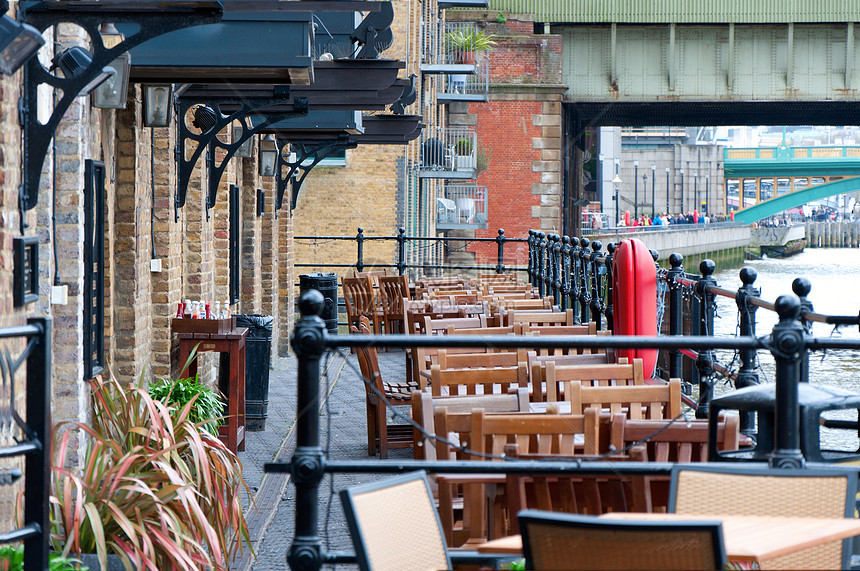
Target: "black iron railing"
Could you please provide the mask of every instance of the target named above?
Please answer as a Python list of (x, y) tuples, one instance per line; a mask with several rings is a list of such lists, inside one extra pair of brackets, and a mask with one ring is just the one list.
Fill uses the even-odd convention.
[[(0, 543), (24, 542), (24, 570), (29, 571), (41, 571), (48, 568), (48, 554), (50, 527), (49, 506), (51, 459), (50, 453), (52, 428), (50, 399), (51, 391), (51, 320), (47, 318), (32, 318), (24, 326), (0, 328), (0, 339), (23, 339), (27, 342), (16, 359), (6, 349), (0, 358), (0, 394), (3, 398), (2, 413), (3, 439), (7, 442), (15, 441), (14, 445), (0, 447), (0, 458), (24, 456), (24, 472), (17, 468), (4, 470), (0, 476), (0, 485), (14, 485), (24, 478), (23, 526), (0, 535)], [(20, 404), (16, 399), (15, 381), (23, 364), (26, 376), (26, 406), (23, 418), (17, 408)]]
[[(268, 463), (264, 467), (265, 472), (289, 472), (296, 487), (295, 536), (287, 559), (293, 570), (318, 569), (325, 563), (354, 561), (354, 553), (325, 551), (321, 538), (318, 514), (318, 492), (321, 479), (325, 473), (359, 472), (388, 473), (419, 469), (434, 473), (515, 473), (544, 474), (575, 473), (585, 475), (665, 475), (671, 472), (671, 463), (603, 462), (538, 462), (507, 459), (503, 462), (394, 460), (385, 462), (371, 461), (340, 461), (327, 459), (319, 439), (320, 361), (326, 351), (341, 348), (371, 346), (404, 348), (408, 347), (543, 348), (647, 348), (673, 351), (692, 350), (704, 354), (715, 349), (746, 351), (769, 350), (776, 361), (776, 397), (774, 416), (774, 447), (768, 459), (771, 468), (797, 468), (805, 465), (800, 439), (800, 412), (798, 393), (802, 364), (809, 350), (828, 349), (860, 349), (860, 339), (813, 338), (807, 334), (798, 319), (801, 315), (802, 301), (795, 295), (780, 296), (772, 306), (780, 317), (770, 336), (759, 338), (753, 336), (721, 337), (700, 335), (651, 337), (627, 336), (505, 336), (493, 339), (474, 336), (359, 335), (327, 336), (324, 323), (319, 316), (324, 304), (323, 295), (310, 289), (301, 296), (300, 307), (302, 315), (292, 336), (292, 346), (298, 357), (297, 439), (295, 452), (290, 463)], [(703, 291), (713, 287), (704, 282)], [(674, 264), (676, 274), (681, 264)]]
[[(394, 268), (400, 276), (410, 269), (441, 271), (448, 270), (482, 270), (503, 273), (511, 271), (527, 271), (527, 268), (517, 265), (505, 266), (505, 243), (527, 243), (526, 239), (506, 237), (503, 229), (499, 229), (496, 238), (429, 237), (407, 236), (405, 228), (400, 228), (396, 236), (365, 236), (363, 228), (359, 228), (356, 236), (295, 236), (294, 241), (340, 241), (355, 242), (357, 250), (355, 263), (295, 263), (296, 268), (353, 268), (357, 271), (361, 272), (374, 268)], [(407, 246), (411, 243), (423, 243), (426, 242), (444, 243), (453, 242), (484, 243), (497, 243), (495, 263), (467, 265), (457, 264), (424, 264), (407, 262)], [(369, 241), (395, 241), (397, 245), (397, 259), (394, 263), (365, 262), (364, 244)]]

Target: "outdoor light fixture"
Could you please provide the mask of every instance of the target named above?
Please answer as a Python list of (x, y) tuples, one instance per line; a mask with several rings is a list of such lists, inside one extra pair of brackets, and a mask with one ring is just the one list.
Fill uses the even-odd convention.
[(259, 172), (261, 176), (271, 177), (275, 175), (275, 171), (278, 151), (275, 142), (274, 135), (270, 135), (266, 138), (261, 140), (260, 147), (260, 165)]
[(169, 127), (171, 118), (171, 106), (173, 95), (173, 84), (155, 85), (145, 85), (143, 89), (144, 107), (144, 125), (148, 127)]
[(200, 105), (194, 110), (193, 115), (192, 125), (200, 129), (202, 133), (210, 131), (216, 125), (217, 118), (215, 111), (210, 108), (203, 105)]
[[(106, 80), (92, 92), (92, 103), (94, 107), (103, 108), (122, 109), (126, 108), (128, 86), (131, 64), (131, 60), (129, 52), (124, 52), (111, 62), (110, 66), (116, 70), (116, 74)], [(121, 43), (124, 37), (112, 23), (103, 23), (100, 30), (105, 47), (112, 48)]]
[[(242, 145), (238, 147), (234, 154), (235, 157), (242, 158), (248, 158), (252, 156), (254, 137), (252, 136), (247, 139)], [(240, 139), (244, 131), (244, 127), (237, 125), (233, 125), (232, 132), (232, 140), (235, 142)]]
[(7, 75), (12, 75), (16, 71), (45, 44), (45, 40), (36, 28), (27, 24), (21, 23), (4, 14), (0, 20), (0, 72)]
[[(64, 50), (53, 59), (54, 66), (60, 68), (65, 78), (71, 78), (84, 73), (92, 62), (92, 56), (88, 50), (78, 46), (74, 46)], [(79, 91), (78, 96), (85, 96), (112, 76), (116, 74), (116, 69), (110, 66), (105, 66), (99, 74), (90, 82)]]

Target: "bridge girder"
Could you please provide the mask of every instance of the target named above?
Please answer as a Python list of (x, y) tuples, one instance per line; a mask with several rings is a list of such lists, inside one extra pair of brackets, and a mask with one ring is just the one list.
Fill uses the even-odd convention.
[(855, 177), (806, 188), (764, 201), (736, 212), (734, 219), (737, 222), (752, 223), (774, 215), (789, 209), (798, 207), (813, 201), (832, 196), (860, 191), (860, 177)]

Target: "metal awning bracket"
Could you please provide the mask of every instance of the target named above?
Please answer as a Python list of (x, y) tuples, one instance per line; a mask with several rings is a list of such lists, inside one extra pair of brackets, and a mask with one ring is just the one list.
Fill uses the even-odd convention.
[[(283, 198), (288, 183), (300, 170), (302, 174), (293, 180), (291, 197), (290, 210), (294, 210), (296, 206), (299, 192), (306, 177), (315, 166), (324, 159), (344, 150), (356, 148), (358, 144), (356, 140), (345, 134), (334, 140), (305, 143), (290, 142), (287, 136), (276, 135), (276, 142), (278, 153), (278, 158), (276, 176), (277, 183), (275, 209), (276, 214), (283, 204)], [(288, 144), (296, 151), (296, 160), (289, 160), (289, 153), (284, 152)], [(310, 164), (304, 164), (310, 159)]]

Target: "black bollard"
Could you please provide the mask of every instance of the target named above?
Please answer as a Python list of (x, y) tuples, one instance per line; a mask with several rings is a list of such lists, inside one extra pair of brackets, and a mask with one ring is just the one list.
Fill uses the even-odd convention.
[(800, 447), (799, 416), (799, 398), (798, 394), (800, 370), (800, 364), (806, 351), (803, 327), (797, 321), (801, 308), (800, 299), (794, 295), (782, 295), (774, 303), (779, 319), (770, 337), (770, 348), (776, 362), (776, 396), (774, 425), (775, 447), (770, 459), (770, 466), (776, 468), (801, 468), (805, 463)]
[[(699, 267), (702, 277), (697, 283), (697, 291), (700, 297), (699, 322), (699, 335), (706, 336), (713, 336), (714, 310), (714, 294), (709, 291), (709, 287), (716, 286), (717, 282), (712, 276), (715, 270), (715, 264), (711, 259), (706, 259), (701, 262)], [(713, 370), (714, 356), (712, 350), (708, 349), (699, 352), (696, 362), (696, 368), (698, 373), (699, 391), (699, 399), (695, 417), (702, 419), (708, 418), (709, 409), (713, 394), (713, 381), (711, 377)]]
[[(669, 318), (670, 335), (677, 336), (683, 335), (683, 297), (682, 286), (677, 280), (685, 275), (685, 271), (683, 267), (683, 256), (674, 252), (669, 257), (670, 268), (667, 274), (667, 279), (670, 291), (669, 300), (670, 313)], [(669, 365), (671, 378), (683, 378), (683, 356), (678, 349), (669, 350)]]
[(570, 306), (571, 278), (570, 267), (571, 253), (572, 249), (571, 244), (571, 240), (569, 236), (563, 236), (562, 240), (561, 257), (561, 304), (560, 309), (563, 311), (567, 310)]
[(590, 241), (586, 238), (580, 238), (579, 265), (579, 274), (581, 279), (579, 293), (580, 315), (580, 319), (578, 323), (585, 324), (590, 321), (589, 313), (590, 301), (590, 290), (588, 282), (589, 275), (590, 245)]
[(546, 265), (545, 261), (546, 245), (545, 234), (542, 232), (538, 232), (537, 236), (538, 240), (537, 245), (537, 285), (541, 299), (546, 295), (545, 284), (545, 271)]
[(561, 305), (561, 247), (562, 249), (561, 238), (559, 235), (553, 235), (552, 254), (552, 270), (551, 281), (553, 300), (554, 305)]
[(600, 258), (600, 252), (602, 245), (601, 241), (596, 240), (591, 243), (592, 252), (590, 257), (592, 273), (591, 278), (591, 296), (590, 307), (592, 319), (596, 322), (597, 331), (602, 329), (602, 319), (601, 317), (603, 308), (600, 285), (599, 286), (600, 278), (599, 265), (597, 260)]
[[(811, 290), (811, 284), (809, 280), (801, 277), (792, 281), (792, 291), (800, 298), (800, 310), (799, 321), (807, 334), (812, 334), (812, 322), (807, 321), (804, 317), (806, 313), (813, 313), (813, 308), (812, 303), (808, 300), (808, 296)], [(800, 367), (800, 382), (808, 382), (809, 378), (809, 357), (808, 352), (805, 352)]]
[[(757, 276), (756, 270), (747, 266), (740, 271), (739, 276), (743, 284), (736, 294), (736, 302), (739, 314), (739, 335), (755, 337), (756, 327), (755, 315), (758, 307), (748, 302), (749, 297), (760, 297), (761, 290), (753, 286)], [(741, 349), (739, 353), (741, 365), (736, 377), (735, 386), (739, 389), (760, 384), (759, 376), (755, 369), (756, 351), (752, 349)], [(742, 412), (740, 419), (740, 429), (742, 433), (751, 436), (756, 435), (755, 412)]]
[(604, 312), (606, 317), (607, 325), (607, 330), (614, 331), (614, 316), (613, 293), (613, 262), (614, 254), (617, 248), (616, 243), (609, 243), (607, 246), (607, 254), (605, 263), (606, 269), (606, 296), (607, 304)]
[(325, 346), (325, 324), (319, 316), (324, 306), (324, 296), (317, 290), (311, 289), (304, 292), (299, 301), (301, 318), (297, 323), (291, 339), (291, 345), (298, 358), (296, 438), (296, 448), (291, 461), (291, 478), (296, 488), (295, 536), (287, 556), (287, 562), (293, 571), (317, 570), (321, 568), (324, 558), (322, 542), (318, 533), (318, 487), (323, 475), (324, 458), (323, 451), (319, 444), (320, 362)]
[(527, 272), (529, 277), (529, 281), (533, 287), (536, 286), (536, 275), (534, 270), (535, 266), (535, 230), (529, 230), (527, 242), (528, 246), (528, 265)]
[(571, 281), (570, 302), (570, 308), (573, 309), (575, 323), (579, 324), (579, 295), (580, 289), (579, 266), (580, 239), (572, 236), (571, 241), (572, 245), (570, 265), (570, 277)]

